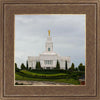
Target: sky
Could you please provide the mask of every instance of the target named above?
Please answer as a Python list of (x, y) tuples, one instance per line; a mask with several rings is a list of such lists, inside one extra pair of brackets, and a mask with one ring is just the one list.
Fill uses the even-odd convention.
[(50, 36), (51, 35), (53, 42), (53, 48), (54, 52), (55, 52), (61, 56), (70, 56), (71, 58), (71, 63), (74, 63), (76, 68), (80, 63), (86, 64), (85, 63), (85, 23), (86, 25), (85, 19), (85, 15), (74, 15), (76, 14), (70, 15), (57, 14), (53, 15), (48, 14), (48, 15), (43, 14), (41, 15), (15, 15), (15, 61), (19, 67), (21, 63), (27, 64), (26, 63), (27, 58), (28, 60), (28, 56), (37, 56), (41, 53), (45, 51), (45, 44), (48, 34), (48, 30), (52, 31), (51, 32)]

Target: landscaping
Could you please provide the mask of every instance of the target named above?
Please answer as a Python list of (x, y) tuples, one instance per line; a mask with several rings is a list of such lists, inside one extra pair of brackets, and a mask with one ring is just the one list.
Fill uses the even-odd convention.
[[(66, 67), (66, 70), (60, 69), (59, 62), (56, 67), (57, 68), (51, 69), (45, 69), (41, 68), (39, 61), (36, 65), (36, 69), (34, 69), (28, 68), (28, 64), (26, 67), (22, 62), (21, 69), (18, 68), (16, 62), (15, 65), (15, 80), (18, 81), (23, 81), (21, 82), (25, 81), (29, 81), (36, 82), (34, 81), (41, 82), (52, 82), (64, 84), (63, 83), (74, 85), (78, 85), (80, 84), (79, 79), (85, 79), (85, 67), (81, 62), (79, 66), (75, 68), (73, 62), (70, 68), (68, 70)], [(20, 84), (16, 83), (14, 84), (19, 85), (25, 85), (22, 83)]]
[(84, 76), (84, 72), (71, 72), (67, 71), (67, 72), (63, 70), (58, 70), (60, 71), (54, 70), (35, 70), (31, 71), (25, 70), (21, 70), (20, 72), (16, 72), (15, 75), (15, 80), (19, 80), (34, 81), (47, 81), (58, 82), (67, 83), (71, 84), (78, 85), (80, 84), (79, 79), (83, 74)]

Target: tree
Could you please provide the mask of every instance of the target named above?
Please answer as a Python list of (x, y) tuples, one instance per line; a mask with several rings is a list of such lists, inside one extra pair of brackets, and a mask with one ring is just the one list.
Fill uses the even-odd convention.
[(76, 66), (75, 71), (78, 71), (78, 68)]
[(75, 68), (74, 67), (74, 63), (72, 63), (71, 68), (73, 72)]
[(85, 71), (85, 67), (81, 62), (78, 67), (79, 71)]
[(36, 69), (39, 69), (37, 70), (41, 69), (41, 65), (39, 60), (37, 63), (36, 61)]
[(20, 70), (17, 66), (16, 62), (15, 64), (15, 72), (19, 72)]
[(30, 71), (33, 69), (30, 67), (27, 69)]
[(26, 68), (28, 71), (28, 59), (26, 62)]
[(25, 70), (26, 68), (23, 62), (21, 65), (21, 70)]
[(72, 63), (71, 68), (70, 66), (69, 71), (74, 71), (75, 70), (74, 65), (74, 63)]
[(60, 69), (60, 65), (58, 60), (57, 59), (56, 69)]
[(67, 65), (67, 61), (65, 61), (65, 70), (68, 70)]
[(15, 63), (15, 68), (17, 68), (17, 63)]

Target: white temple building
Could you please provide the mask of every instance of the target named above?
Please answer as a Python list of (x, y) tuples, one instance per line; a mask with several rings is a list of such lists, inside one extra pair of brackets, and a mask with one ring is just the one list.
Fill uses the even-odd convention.
[(60, 56), (55, 52), (53, 50), (53, 46), (52, 37), (50, 35), (50, 29), (48, 32), (47, 42), (46, 40), (45, 47), (45, 51), (42, 53), (38, 55), (40, 56), (29, 56), (28, 59), (28, 66), (32, 68), (33, 69), (37, 68), (36, 67), (36, 62), (40, 61), (41, 67), (44, 69), (52, 69), (56, 67), (57, 61), (58, 60), (60, 65), (60, 69), (65, 69), (65, 63), (67, 60), (67, 67), (69, 70), (70, 66), (70, 57), (68, 56), (69, 57), (64, 57)]

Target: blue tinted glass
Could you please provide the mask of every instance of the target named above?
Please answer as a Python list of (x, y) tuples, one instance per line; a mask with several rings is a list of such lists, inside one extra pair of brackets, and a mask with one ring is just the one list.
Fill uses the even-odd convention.
[(50, 51), (50, 48), (48, 48), (48, 51)]

